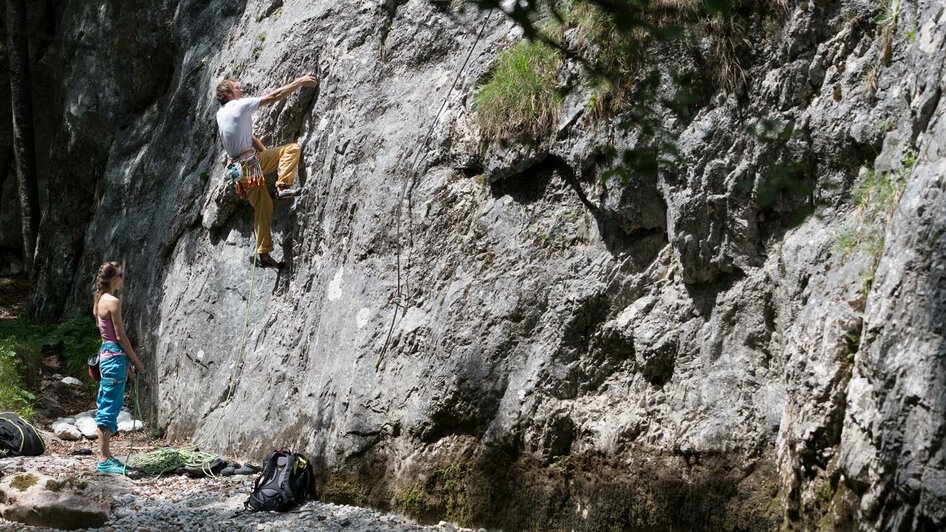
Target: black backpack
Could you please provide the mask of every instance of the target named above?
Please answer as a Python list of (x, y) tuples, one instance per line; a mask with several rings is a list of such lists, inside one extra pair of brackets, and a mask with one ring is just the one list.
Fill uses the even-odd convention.
[(304, 456), (286, 451), (280, 451), (274, 450), (269, 453), (263, 463), (261, 473), (254, 483), (254, 488), (249, 498), (245, 503), (245, 507), (254, 511), (271, 511), (284, 512), (303, 502), (314, 493), (314, 474), (312, 466)]
[(19, 456), (35, 456), (42, 455), (45, 450), (44, 442), (34, 427), (15, 413), (0, 413), (0, 457)]

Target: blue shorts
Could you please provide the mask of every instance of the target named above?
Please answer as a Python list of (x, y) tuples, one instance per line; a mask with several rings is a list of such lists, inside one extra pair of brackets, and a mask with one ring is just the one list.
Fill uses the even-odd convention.
[(120, 355), (100, 360), (101, 379), (96, 402), (97, 408), (95, 419), (96, 425), (105, 429), (112, 433), (117, 432), (117, 418), (123, 405), (127, 366), (126, 355)]

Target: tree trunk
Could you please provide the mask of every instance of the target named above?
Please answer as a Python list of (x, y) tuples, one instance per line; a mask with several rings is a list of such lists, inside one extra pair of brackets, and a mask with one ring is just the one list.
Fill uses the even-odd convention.
[(24, 252), (24, 262), (27, 270), (32, 276), (40, 214), (36, 171), (29, 50), (28, 46), (26, 0), (7, 0), (6, 5), (7, 44), (9, 59), (13, 124), (13, 143), (21, 212)]

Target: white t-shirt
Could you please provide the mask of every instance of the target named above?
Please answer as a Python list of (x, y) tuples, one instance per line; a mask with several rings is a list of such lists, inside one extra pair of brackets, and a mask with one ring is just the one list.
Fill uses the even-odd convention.
[(259, 106), (260, 98), (244, 97), (239, 99), (229, 101), (218, 110), (216, 114), (217, 122), (223, 145), (230, 157), (236, 157), (241, 153), (253, 147), (252, 143), (253, 123), (252, 114)]

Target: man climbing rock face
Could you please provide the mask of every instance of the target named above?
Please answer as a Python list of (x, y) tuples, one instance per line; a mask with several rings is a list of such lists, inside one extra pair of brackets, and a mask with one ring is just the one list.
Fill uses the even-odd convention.
[(293, 92), (304, 87), (317, 87), (318, 79), (312, 75), (306, 75), (259, 98), (245, 97), (236, 79), (225, 79), (216, 86), (215, 95), (221, 106), (215, 115), (223, 145), (231, 161), (240, 167), (241, 173), (237, 188), (237, 193), (247, 198), (254, 210), (254, 224), (257, 243), (258, 264), (267, 267), (279, 267), (269, 255), (273, 248), (271, 233), (272, 199), (266, 189), (264, 175), (278, 170), (276, 186), (278, 199), (293, 198), (301, 192), (293, 187), (300, 156), (299, 144), (293, 143), (267, 149), (253, 133), (253, 112), (259, 108), (285, 99)]

